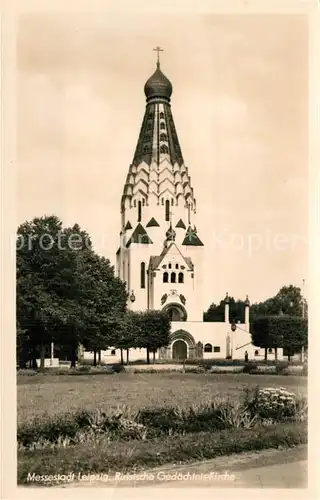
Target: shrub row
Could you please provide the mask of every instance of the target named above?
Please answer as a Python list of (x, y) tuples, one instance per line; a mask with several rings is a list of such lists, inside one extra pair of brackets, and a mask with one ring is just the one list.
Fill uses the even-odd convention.
[(19, 446), (24, 448), (37, 447), (45, 447), (64, 442), (68, 444), (76, 444), (83, 441), (94, 441), (102, 435), (110, 440), (119, 439), (138, 439), (142, 440), (156, 436), (208, 431), (215, 432), (223, 429), (240, 428), (249, 428), (263, 424), (269, 425), (274, 423), (286, 421), (306, 421), (307, 407), (305, 398), (298, 397), (282, 388), (265, 392), (257, 388), (253, 390), (246, 390), (241, 399), (220, 398), (187, 407), (170, 407), (148, 408), (133, 412), (130, 408), (115, 412), (89, 411), (79, 411), (75, 413), (37, 418), (33, 422), (19, 425), (17, 435)]
[[(71, 470), (77, 473), (111, 473), (117, 471), (124, 473), (136, 472), (168, 463), (176, 462), (185, 463), (191, 461), (209, 459), (244, 452), (275, 448), (287, 448), (307, 443), (307, 426), (296, 423), (281, 423), (275, 426), (266, 427), (258, 426), (252, 429), (234, 429), (232, 433), (228, 430), (219, 431), (214, 433), (209, 432), (191, 433), (184, 435), (177, 435), (174, 440), (170, 436), (150, 439), (146, 441), (121, 441), (106, 443), (102, 442), (94, 447), (90, 447), (85, 443), (63, 449), (42, 449), (30, 451), (26, 450), (20, 451), (18, 455), (18, 483), (36, 487), (36, 483), (28, 481), (28, 474), (49, 475), (58, 472), (68, 475)], [(41, 487), (50, 483), (41, 483)]]
[(231, 365), (201, 365), (203, 364), (192, 365), (188, 364), (184, 367), (180, 364), (174, 368), (170, 367), (166, 368), (157, 368), (156, 365), (144, 366), (142, 369), (137, 366), (119, 364), (99, 366), (94, 367), (89, 365), (80, 365), (76, 368), (46, 368), (43, 373), (38, 370), (26, 369), (21, 369), (16, 372), (19, 377), (34, 376), (38, 374), (48, 375), (67, 375), (71, 376), (90, 375), (107, 375), (117, 373), (124, 371), (130, 373), (152, 373), (175, 372), (196, 373), (200, 374), (205, 373), (219, 374), (236, 373), (240, 373), (268, 375), (300, 375), (307, 376), (308, 372), (307, 365), (302, 366), (282, 364), (272, 365), (261, 365), (254, 362), (250, 362), (244, 365), (239, 364)]
[(39, 374), (44, 375), (51, 376), (62, 375), (79, 376), (85, 374), (97, 375), (99, 374), (103, 375), (107, 375), (124, 371), (125, 368), (119, 364), (113, 365), (101, 365), (96, 367), (89, 365), (79, 365), (75, 368), (69, 368), (65, 367), (57, 368), (45, 368), (44, 371), (29, 369), (17, 369), (17, 376), (34, 376)]

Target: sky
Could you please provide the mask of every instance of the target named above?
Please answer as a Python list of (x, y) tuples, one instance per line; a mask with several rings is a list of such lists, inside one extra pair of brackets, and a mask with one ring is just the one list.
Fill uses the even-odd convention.
[(41, 13), (20, 15), (17, 49), (17, 116), (18, 132), (17, 153), (18, 223), (37, 217), (56, 213), (66, 226), (77, 223), (91, 234), (96, 251), (115, 263), (115, 253), (119, 245), (120, 217), (120, 200), (127, 172), (133, 157), (145, 108), (144, 83), (155, 70), (156, 54), (152, 49), (159, 45), (165, 50), (161, 54), (161, 68), (173, 85), (172, 110), (182, 151), (197, 201), (197, 231), (204, 244), (203, 271), (204, 309), (227, 294), (243, 300), (247, 293), (253, 303), (275, 295), (281, 286), (292, 284), (300, 286), (307, 273), (308, 159), (308, 26), (306, 17), (295, 15), (197, 15), (170, 14), (127, 16), (123, 14), (108, 16), (90, 12), (83, 14)]

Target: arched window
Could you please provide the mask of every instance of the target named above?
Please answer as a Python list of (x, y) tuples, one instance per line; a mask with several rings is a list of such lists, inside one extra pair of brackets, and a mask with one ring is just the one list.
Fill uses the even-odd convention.
[(163, 145), (160, 147), (160, 152), (164, 154), (168, 154), (169, 151), (167, 146)]
[(167, 135), (165, 133), (161, 133), (160, 136), (160, 141), (167, 141)]
[(169, 269), (173, 268), (172, 267), (171, 263), (169, 263), (168, 266)]
[(171, 202), (172, 207), (174, 204), (174, 199), (172, 197)]
[(176, 283), (176, 273), (174, 272), (172, 273), (171, 274), (171, 283)]
[(163, 281), (164, 283), (168, 283), (168, 274), (169, 273), (165, 272), (163, 274)]
[(254, 355), (257, 356), (259, 355), (259, 351), (257, 350), (256, 349)]
[(138, 201), (138, 222), (142, 221), (141, 220), (141, 218), (142, 206), (141, 201)]
[(144, 207), (145, 205), (145, 199), (143, 197), (142, 203)]
[(206, 352), (211, 353), (212, 351), (212, 345), (210, 343), (206, 343), (208, 344), (205, 344), (204, 348), (204, 352)]
[(268, 351), (269, 354), (272, 354), (273, 351), (272, 348), (269, 348)]
[(164, 198), (161, 199), (161, 204), (164, 205)]
[(160, 112), (160, 119), (164, 119), (164, 113), (162, 112)]
[(170, 220), (170, 204), (169, 200), (166, 200), (165, 205), (165, 220), (168, 221)]
[(182, 272), (180, 272), (178, 276), (178, 282), (180, 283), (184, 283), (184, 276)]
[(165, 124), (166, 123), (162, 122), (160, 124), (160, 129), (163, 130), (165, 129)]
[(143, 290), (145, 287), (145, 264), (143, 261), (141, 264), (141, 274), (140, 279), (141, 283), (140, 285)]
[(116, 355), (116, 350), (114, 349), (111, 350), (111, 355)]
[(176, 264), (175, 267), (177, 269), (179, 269), (179, 264)]

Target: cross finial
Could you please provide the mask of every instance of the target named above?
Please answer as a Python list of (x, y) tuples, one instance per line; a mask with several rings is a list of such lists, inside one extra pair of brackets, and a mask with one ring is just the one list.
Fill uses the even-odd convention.
[(160, 47), (158, 45), (157, 47), (153, 49), (153, 50), (157, 52), (157, 67), (160, 68), (160, 58), (159, 53), (164, 50)]

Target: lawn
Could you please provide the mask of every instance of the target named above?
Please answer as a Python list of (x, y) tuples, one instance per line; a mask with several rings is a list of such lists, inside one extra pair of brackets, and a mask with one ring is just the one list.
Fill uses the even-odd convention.
[(257, 386), (264, 387), (284, 387), (294, 392), (307, 394), (307, 378), (298, 376), (231, 374), (155, 373), (145, 374), (121, 373), (112, 375), (80, 375), (76, 376), (60, 375), (50, 375), (18, 376), (18, 423), (24, 423), (46, 413), (50, 415), (83, 409), (109, 409), (124, 405), (128, 405), (136, 409), (144, 407), (181, 405), (181, 406), (194, 404), (223, 395), (237, 396), (244, 388)]

